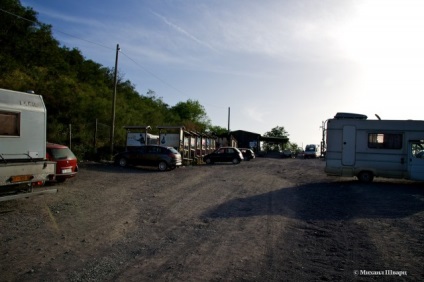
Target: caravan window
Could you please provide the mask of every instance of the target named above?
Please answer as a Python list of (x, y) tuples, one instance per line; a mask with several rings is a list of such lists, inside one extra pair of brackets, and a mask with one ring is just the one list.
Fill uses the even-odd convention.
[(20, 113), (17, 113), (0, 111), (0, 135), (7, 136), (20, 136)]
[(421, 141), (417, 141), (413, 143), (412, 143), (411, 147), (412, 153), (411, 155), (416, 158), (424, 159), (424, 140), (419, 140)]
[(402, 134), (398, 134), (378, 133), (370, 133), (368, 136), (368, 146), (369, 148), (382, 149), (401, 149), (402, 147)]

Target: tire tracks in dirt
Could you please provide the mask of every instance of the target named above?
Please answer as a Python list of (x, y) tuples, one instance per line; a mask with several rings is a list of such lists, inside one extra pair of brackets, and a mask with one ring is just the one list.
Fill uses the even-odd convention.
[(58, 195), (0, 204), (0, 224), (7, 230), (0, 233), (3, 255), (0, 266), (6, 280), (107, 281), (214, 281), (223, 280), (272, 281), (355, 280), (353, 270), (378, 268), (383, 266), (404, 267), (411, 273), (408, 280), (422, 280), (423, 240), (424, 193), (421, 186), (402, 183), (382, 182), (361, 186), (354, 181), (326, 177), (323, 171), (324, 163), (320, 160), (276, 159), (259, 158), (239, 165), (223, 165), (185, 167), (164, 173), (136, 168), (123, 169), (105, 165), (81, 166), (81, 172), (75, 180), (61, 185)]

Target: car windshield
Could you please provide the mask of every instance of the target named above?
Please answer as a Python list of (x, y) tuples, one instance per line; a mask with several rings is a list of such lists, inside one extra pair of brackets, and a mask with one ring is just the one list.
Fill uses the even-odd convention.
[(176, 149), (172, 147), (168, 147), (169, 150), (174, 154), (179, 154), (179, 153)]
[(72, 151), (68, 148), (53, 148), (55, 149), (50, 149), (52, 155), (54, 159), (69, 159), (76, 158)]

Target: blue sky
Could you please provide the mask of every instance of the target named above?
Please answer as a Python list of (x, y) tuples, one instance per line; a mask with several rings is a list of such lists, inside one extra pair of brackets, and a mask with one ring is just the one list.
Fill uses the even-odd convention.
[(110, 68), (114, 67), (116, 44), (120, 45), (118, 68), (120, 75), (133, 83), (140, 94), (145, 94), (150, 88), (170, 106), (188, 99), (198, 100), (204, 107), (213, 124), (228, 128), (228, 107), (231, 108), (230, 129), (247, 131), (263, 134), (277, 126), (283, 126), (289, 134), (290, 141), (302, 146), (320, 143), (322, 136), (321, 123), (339, 112), (351, 112), (364, 114), (374, 120), (377, 113), (382, 119), (424, 119), (421, 100), (424, 88), (424, 1), (418, 0), (321, 0), (159, 0), (155, 1), (139, 0), (89, 0), (85, 1), (65, 0), (21, 0), (22, 5), (34, 8), (41, 22), (52, 25), (54, 37), (64, 46), (79, 49), (85, 57)]

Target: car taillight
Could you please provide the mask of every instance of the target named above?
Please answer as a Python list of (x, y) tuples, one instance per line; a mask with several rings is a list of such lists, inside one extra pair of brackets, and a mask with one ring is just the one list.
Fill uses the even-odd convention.
[(34, 187), (37, 187), (45, 185), (44, 184), (44, 182), (42, 181), (35, 181), (37, 182), (33, 182), (30, 184)]

